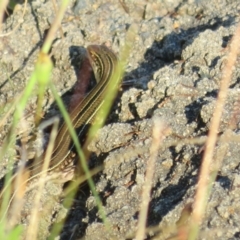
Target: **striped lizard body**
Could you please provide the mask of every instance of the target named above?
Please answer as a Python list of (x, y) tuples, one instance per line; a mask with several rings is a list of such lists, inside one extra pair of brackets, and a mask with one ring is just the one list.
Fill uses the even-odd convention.
[[(102, 45), (91, 45), (87, 47), (87, 52), (97, 83), (96, 85), (78, 105), (74, 109), (69, 115), (74, 128), (78, 129), (77, 132), (79, 139), (83, 134), (84, 130), (87, 125), (92, 122), (94, 118), (104, 101), (105, 97), (109, 90), (109, 86), (117, 87), (120, 83), (120, 78), (118, 64), (118, 60), (115, 54), (108, 48)], [(60, 127), (58, 131), (50, 161), (50, 164), (47, 173), (58, 172), (64, 171), (64, 169), (73, 164), (70, 156), (72, 152), (74, 145), (70, 136), (67, 124), (64, 122)], [(27, 180), (22, 184), (24, 184), (38, 177), (43, 173), (42, 169), (44, 158), (44, 154), (26, 168), (30, 174)], [(16, 178), (17, 173), (11, 178), (11, 182), (1, 191), (0, 198), (2, 198), (4, 193), (7, 188)], [(14, 191), (9, 203), (8, 209), (13, 199), (15, 192)]]
[[(117, 68), (118, 60), (115, 54), (105, 46), (93, 45), (87, 46), (87, 51), (91, 66), (92, 66), (97, 83), (96, 85), (89, 93), (74, 109), (70, 114), (70, 118), (75, 129), (79, 129), (78, 136), (81, 137), (83, 133), (85, 128), (88, 124), (92, 122), (96, 114), (100, 108), (106, 95), (108, 87), (111, 83), (111, 78), (118, 70)], [(65, 161), (74, 146), (72, 143), (71, 137), (68, 131), (68, 127), (66, 123), (63, 123), (58, 132), (55, 143), (48, 171), (57, 170), (63, 170), (67, 165)], [(35, 176), (41, 171), (42, 167), (42, 163), (43, 157), (40, 161), (29, 167), (30, 175)], [(117, 85), (119, 83), (119, 79), (113, 79)]]

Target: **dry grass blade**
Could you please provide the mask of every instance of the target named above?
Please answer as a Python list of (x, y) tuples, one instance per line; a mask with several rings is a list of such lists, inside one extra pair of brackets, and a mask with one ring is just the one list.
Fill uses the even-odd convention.
[[(40, 202), (41, 196), (43, 192), (45, 181), (39, 181), (38, 187), (38, 191), (35, 197), (32, 212), (31, 210), (30, 224), (27, 229), (26, 240), (35, 239), (37, 239), (38, 225), (38, 223), (40, 219), (39, 210), (40, 206)], [(49, 167), (50, 162), (52, 153), (53, 152), (54, 144), (57, 135), (58, 123), (59, 122), (55, 122), (55, 124), (53, 126), (52, 133), (51, 131), (50, 139), (46, 153), (42, 170), (42, 173), (41, 178), (44, 180), (47, 174), (47, 170)]]
[(189, 239), (196, 239), (199, 231), (199, 228), (202, 222), (206, 206), (209, 193), (208, 192), (209, 188), (211, 184), (210, 173), (210, 165), (212, 161), (213, 157), (214, 149), (216, 144), (218, 131), (225, 102), (227, 97), (227, 93), (232, 74), (239, 50), (240, 27), (240, 23), (237, 27), (230, 46), (230, 50), (225, 67), (224, 66), (221, 83), (214, 113), (211, 121), (210, 128), (207, 141), (205, 146), (205, 151), (201, 168), (200, 173), (193, 211)]
[(150, 200), (150, 197), (153, 179), (154, 172), (155, 162), (157, 158), (159, 148), (161, 144), (169, 129), (166, 126), (160, 119), (156, 117), (157, 118), (153, 118), (153, 127), (152, 138), (153, 136), (152, 144), (150, 150), (150, 156), (148, 161), (144, 186), (143, 185), (142, 199), (140, 207), (139, 219), (137, 229), (136, 238), (137, 240), (141, 240), (145, 238), (146, 223), (147, 219), (148, 208)]

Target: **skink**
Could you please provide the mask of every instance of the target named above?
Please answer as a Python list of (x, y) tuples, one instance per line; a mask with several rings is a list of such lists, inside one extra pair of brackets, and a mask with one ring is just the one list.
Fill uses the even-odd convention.
[[(87, 52), (97, 83), (96, 85), (88, 94), (74, 109), (70, 114), (70, 118), (75, 129), (79, 129), (78, 136), (81, 137), (84, 129), (88, 124), (92, 122), (96, 114), (100, 108), (104, 101), (105, 97), (109, 90), (109, 86), (112, 86), (120, 84), (120, 76), (118, 73), (118, 68), (119, 64), (118, 59), (114, 53), (109, 49), (105, 46), (101, 45), (91, 45), (87, 47)], [(65, 169), (70, 163), (68, 157), (72, 150), (74, 146), (72, 142), (71, 137), (68, 131), (68, 127), (66, 123), (63, 123), (60, 127), (58, 131), (49, 165), (47, 172), (59, 172)], [(42, 174), (42, 168), (44, 159), (44, 155), (37, 160), (39, 161), (35, 161), (30, 165), (26, 168), (29, 170), (30, 175), (27, 181), (30, 181)], [(4, 195), (5, 187), (0, 194), (0, 199)], [(15, 177), (15, 174), (12, 178), (12, 181)], [(9, 200), (12, 201), (13, 197)]]
[[(70, 114), (70, 118), (75, 129), (79, 129), (78, 136), (81, 137), (84, 130), (87, 125), (92, 122), (96, 114), (100, 108), (107, 93), (108, 86), (113, 83), (109, 81), (112, 80), (117, 84), (119, 83), (119, 79), (112, 79), (113, 75), (117, 77), (119, 76), (116, 74), (117, 70), (118, 60), (115, 54), (109, 49), (103, 45), (91, 45), (87, 47), (87, 51), (88, 55), (97, 83), (96, 85), (89, 93), (74, 109)], [(58, 132), (55, 143), (48, 171), (52, 171), (55, 170), (60, 171), (68, 165), (65, 161), (67, 161), (67, 157), (71, 151), (74, 146), (72, 143), (71, 137), (68, 131), (68, 127), (64, 122)], [(30, 177), (36, 176), (41, 172), (42, 166), (42, 161), (36, 163), (29, 168), (30, 172)]]

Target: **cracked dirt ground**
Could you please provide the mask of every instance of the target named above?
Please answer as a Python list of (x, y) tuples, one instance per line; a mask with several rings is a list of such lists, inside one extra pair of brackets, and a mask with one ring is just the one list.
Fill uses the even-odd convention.
[[(228, 49), (227, 45), (231, 39), (239, 19), (240, 4), (236, 1), (186, 1), (176, 0), (154, 1), (120, 1), (86, 0), (76, 2), (69, 7), (62, 23), (63, 37), (58, 33), (51, 49), (52, 58), (54, 65), (52, 80), (65, 101), (69, 98), (76, 79), (76, 70), (80, 65), (84, 48), (91, 44), (107, 44), (117, 53), (123, 44), (128, 27), (133, 23), (137, 25), (137, 38), (128, 60), (124, 82), (132, 83), (122, 89), (106, 124), (89, 147), (92, 152), (91, 165), (96, 166), (104, 164), (104, 169), (94, 177), (96, 188), (102, 200), (107, 217), (112, 225), (111, 232), (106, 231), (96, 207), (94, 199), (86, 185), (81, 188), (68, 215), (59, 239), (125, 239), (136, 230), (141, 193), (152, 137), (152, 118), (158, 116), (171, 128), (171, 132), (164, 141), (159, 151), (156, 163), (151, 199), (147, 222), (147, 227), (158, 226), (158, 232), (150, 231), (146, 239), (166, 239), (172, 234), (163, 230), (175, 226), (185, 206), (193, 201), (199, 169), (203, 152), (203, 142), (208, 131), (221, 78), (223, 65)], [(8, 36), (0, 37), (0, 90), (1, 120), (6, 116), (10, 103), (15, 100), (23, 90), (30, 76), (45, 35), (55, 15), (52, 2), (36, 0), (28, 3), (26, 14), (18, 29)], [(205, 219), (202, 226), (199, 239), (240, 239), (239, 221), (240, 205), (239, 184), (240, 180), (239, 143), (230, 141), (224, 154), (222, 164), (217, 176), (207, 207)], [(230, 129), (232, 136), (238, 136), (239, 118), (239, 58), (231, 82), (228, 97), (220, 127), (220, 135)], [(67, 214), (60, 197), (61, 186), (48, 186), (44, 194), (44, 201), (48, 201), (50, 193), (54, 196), (53, 212), (40, 223), (38, 239), (47, 239), (52, 222), (62, 220)], [(24, 6), (20, 5), (3, 24), (3, 33), (11, 30), (20, 20)], [(59, 113), (52, 95), (47, 90), (43, 108), (47, 119)], [(29, 132), (33, 124), (33, 112), (36, 105), (36, 98), (32, 97), (25, 111)], [(1, 141), (6, 136), (11, 120), (11, 114), (1, 127)], [(6, 172), (7, 156), (0, 161), (2, 177)], [(191, 144), (185, 140), (199, 138), (199, 144)], [(27, 222), (27, 211), (21, 220), (23, 224)], [(35, 192), (31, 192), (27, 198), (30, 203)], [(22, 134), (20, 127), (17, 134)], [(216, 151), (222, 147), (218, 145)]]

